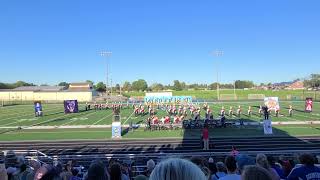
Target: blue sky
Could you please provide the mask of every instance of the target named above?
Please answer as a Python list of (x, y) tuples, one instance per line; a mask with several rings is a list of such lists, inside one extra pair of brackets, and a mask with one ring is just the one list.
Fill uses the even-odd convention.
[[(218, 62), (221, 82), (231, 82), (238, 79), (251, 80), (257, 83), (285, 81), (306, 77), (312, 73), (319, 73), (320, 66), (320, 0), (304, 0), (203, 0), (199, 1), (193, 0), (126, 0), (83, 1), (79, 0), (30, 0), (26, 1), (10, 0), (1, 0), (0, 5), (0, 82), (11, 82), (22, 80), (39, 84), (55, 84), (62, 81), (77, 82), (89, 79), (96, 82), (105, 80), (106, 59), (99, 55), (100, 50), (109, 50), (113, 53), (109, 60), (111, 75), (114, 83), (122, 83), (126, 80), (131, 81), (141, 78), (146, 79), (150, 83), (159, 82), (167, 84), (177, 79), (190, 83), (210, 83), (216, 81), (216, 63)], [(217, 49), (224, 51), (224, 56), (216, 57), (209, 53)]]

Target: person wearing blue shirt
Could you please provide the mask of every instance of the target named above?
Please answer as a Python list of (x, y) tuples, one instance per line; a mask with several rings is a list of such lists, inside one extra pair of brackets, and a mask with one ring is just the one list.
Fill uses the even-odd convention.
[(294, 168), (288, 176), (287, 179), (290, 180), (320, 180), (320, 168), (315, 166), (314, 164), (315, 162), (313, 155), (309, 154), (304, 154), (299, 157), (300, 163), (301, 161), (302, 166)]

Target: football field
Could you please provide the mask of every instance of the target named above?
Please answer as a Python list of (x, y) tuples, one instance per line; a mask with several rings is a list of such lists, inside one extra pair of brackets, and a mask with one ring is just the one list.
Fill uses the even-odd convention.
[[(17, 105), (0, 107), (0, 140), (6, 140), (39, 139), (55, 139), (53, 135), (56, 133), (55, 137), (64, 139), (85, 138), (95, 138), (98, 133), (104, 134), (104, 138), (109, 137), (108, 133), (111, 134), (111, 129), (98, 129), (99, 125), (112, 125), (113, 114), (112, 110), (96, 110), (85, 111), (85, 104), (79, 104), (79, 113), (71, 114), (65, 114), (63, 104), (43, 104), (44, 117), (34, 117), (34, 107), (31, 105)], [(299, 122), (320, 121), (320, 103), (315, 101), (314, 105), (313, 112), (309, 113), (304, 112), (305, 105), (305, 101), (282, 101), (280, 104), (281, 108), (279, 116), (276, 118), (273, 111), (271, 116), (273, 122)], [(260, 101), (253, 102), (218, 102), (209, 104), (211, 110), (213, 110), (214, 118), (218, 118), (218, 114), (224, 105), (227, 120), (236, 121), (240, 119), (236, 115), (228, 116), (228, 111), (231, 105), (235, 113), (239, 105), (242, 107), (242, 114), (240, 118), (245, 122), (260, 122), (262, 118), (258, 113), (259, 105), (264, 104)], [(304, 125), (288, 126), (282, 125), (281, 128), (286, 130), (293, 134), (297, 133), (303, 135), (320, 135), (318, 125)], [(132, 106), (121, 109), (121, 121), (123, 125), (128, 125), (131, 121), (135, 124), (144, 124), (146, 119), (150, 115), (140, 116), (134, 116)], [(154, 137), (159, 137), (182, 136), (180, 130), (176, 132), (174, 131), (158, 133), (154, 132), (150, 133), (145, 133), (142, 126), (133, 134), (127, 135), (127, 137), (149, 138)], [(250, 128), (240, 130), (240, 135), (250, 134), (257, 135), (251, 132)], [(218, 132), (219, 135), (235, 135), (232, 130)], [(160, 118), (168, 114), (162, 110), (158, 110), (156, 115)], [(288, 109), (291, 104), (294, 110), (292, 118), (288, 115)], [(247, 115), (248, 106), (251, 106), (253, 114), (250, 116)], [(54, 130), (38, 129), (36, 127), (54, 127)], [(201, 117), (204, 118), (204, 112), (202, 109)], [(308, 130), (311, 126), (317, 129)], [(24, 136), (20, 136), (24, 133), (29, 135)], [(199, 108), (204, 104), (198, 104)], [(191, 118), (189, 114), (187, 119)], [(77, 126), (83, 126), (78, 129)], [(71, 129), (62, 128), (67, 127)]]

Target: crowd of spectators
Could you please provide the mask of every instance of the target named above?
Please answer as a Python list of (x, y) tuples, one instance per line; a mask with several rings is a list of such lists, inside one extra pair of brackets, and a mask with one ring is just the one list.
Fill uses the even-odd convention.
[(278, 157), (267, 156), (263, 154), (259, 154), (254, 157), (239, 153), (232, 153), (222, 161), (215, 162), (215, 158), (203, 158), (198, 156), (187, 159), (172, 158), (156, 161), (149, 159), (143, 167), (135, 166), (134, 163), (128, 164), (112, 159), (107, 162), (99, 160), (94, 160), (86, 170), (82, 167), (76, 166), (75, 161), (68, 161), (63, 165), (57, 162), (52, 165), (43, 163), (37, 160), (30, 160), (26, 161), (23, 157), (16, 156), (11, 155), (10, 160), (5, 160), (0, 166), (0, 180), (128, 180), (132, 179), (139, 180), (230, 180), (278, 180), (282, 179), (295, 180), (320, 180), (320, 169), (317, 165), (319, 160), (314, 156), (310, 154), (301, 154), (297, 160), (289, 160), (282, 156)]

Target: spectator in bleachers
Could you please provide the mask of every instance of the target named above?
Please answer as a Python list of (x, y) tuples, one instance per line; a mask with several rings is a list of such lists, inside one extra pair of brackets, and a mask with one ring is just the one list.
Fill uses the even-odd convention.
[(216, 165), (217, 171), (218, 172), (212, 175), (212, 179), (210, 180), (217, 180), (225, 176), (226, 176), (226, 171), (225, 166), (223, 162), (217, 162)]
[(93, 162), (90, 166), (88, 170), (87, 174), (86, 174), (84, 179), (87, 180), (108, 180), (109, 178), (107, 172), (107, 170), (103, 163), (99, 161), (95, 162)]
[(149, 179), (145, 176), (143, 175), (139, 175), (134, 178), (132, 179), (137, 180), (147, 180)]
[(315, 160), (313, 155), (309, 154), (302, 154), (299, 158), (300, 162), (302, 165), (301, 167), (297, 167), (292, 170), (287, 179), (290, 180), (319, 180), (320, 178), (320, 168), (315, 166)]
[(41, 166), (40, 162), (36, 160), (32, 160), (30, 163), (30, 165), (32, 169), (31, 171), (30, 169), (31, 173), (30, 171), (26, 178), (26, 180), (33, 180), (36, 172), (37, 172), (37, 171)]
[(280, 177), (280, 178), (285, 179), (286, 177), (284, 174), (284, 172), (282, 168), (280, 167), (282, 166), (277, 165), (274, 158), (272, 156), (268, 156), (267, 158), (268, 162), (269, 163), (271, 168), (275, 170)]
[(223, 177), (219, 178), (219, 180), (240, 180), (241, 178), (241, 176), (237, 174), (237, 168), (236, 161), (234, 156), (227, 156), (225, 160), (225, 164), (227, 169), (227, 175)]
[(14, 179), (20, 180), (22, 179), (26, 179), (26, 178), (29, 173), (27, 170), (27, 166), (26, 164), (22, 164), (21, 166), (20, 164), (19, 171), (18, 170), (14, 176)]
[(273, 180), (280, 180), (280, 177), (275, 170), (271, 168), (268, 162), (267, 157), (263, 154), (258, 154), (256, 157), (256, 165), (265, 169), (271, 174)]
[(0, 164), (0, 180), (8, 180), (7, 170), (6, 169), (4, 164)]
[(255, 165), (255, 160), (251, 157), (247, 155), (241, 154), (237, 156), (236, 155), (237, 167), (238, 169), (241, 174), (245, 166), (251, 165)]
[(208, 167), (212, 175), (211, 176), (216, 173), (217, 173), (217, 169), (215, 164), (213, 158), (209, 158), (208, 163)]
[(207, 179), (205, 175), (201, 170), (201, 169), (191, 162), (186, 160), (180, 159), (169, 159), (162, 162), (158, 165), (156, 167), (152, 173), (150, 177), (150, 180), (205, 180)]
[(155, 167), (155, 162), (151, 159), (147, 161), (147, 168), (144, 175), (147, 177), (151, 177), (150, 176)]
[(243, 180), (273, 180), (272, 176), (269, 171), (261, 167), (257, 166), (249, 165), (251, 166), (246, 166), (243, 171), (241, 178)]
[(110, 171), (110, 180), (128, 180), (128, 177), (122, 173), (121, 167), (120, 164), (116, 163), (115, 162), (112, 166), (111, 164)]
[(239, 155), (239, 151), (237, 150), (235, 146), (232, 146), (232, 148), (231, 155), (235, 157)]
[(211, 175), (211, 173), (208, 167), (208, 164), (204, 158), (200, 157), (195, 157), (195, 156), (191, 158), (190, 161), (199, 167), (205, 175), (209, 178)]
[(71, 173), (72, 168), (70, 163), (67, 163), (64, 167), (64, 169), (62, 173), (60, 175), (63, 180), (70, 180), (70, 179), (72, 176), (72, 171)]
[(280, 156), (279, 159), (278, 163), (282, 166), (282, 169), (284, 173), (284, 176), (287, 177), (290, 173), (292, 170), (292, 165), (289, 160), (285, 159), (285, 158), (284, 156)]
[(82, 179), (78, 177), (79, 171), (78, 170), (73, 168), (71, 171), (72, 171), (72, 177), (68, 180), (80, 180)]
[(53, 166), (45, 164), (46, 165), (44, 165), (38, 169), (38, 171), (36, 172), (34, 180), (62, 180), (62, 179), (59, 174)]

